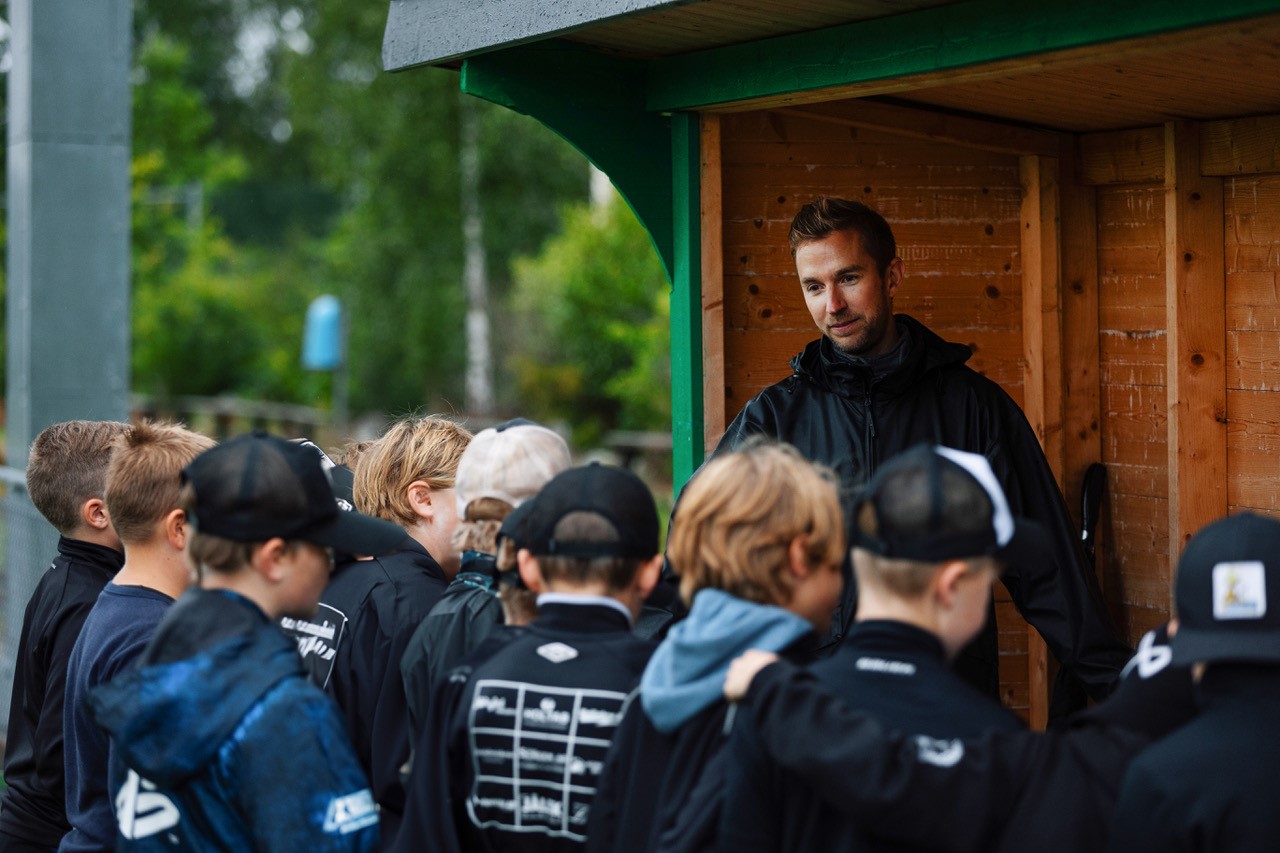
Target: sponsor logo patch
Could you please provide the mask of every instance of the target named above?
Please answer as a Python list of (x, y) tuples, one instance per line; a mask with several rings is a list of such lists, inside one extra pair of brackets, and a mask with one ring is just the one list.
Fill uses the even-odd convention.
[(963, 758), (965, 751), (963, 743), (959, 740), (939, 740), (924, 736), (917, 736), (916, 740), (918, 752), (918, 760), (924, 763), (944, 768), (953, 767)]
[(863, 671), (869, 671), (908, 677), (914, 676), (917, 670), (915, 665), (908, 662), (870, 657), (860, 657), (855, 664), (856, 668)]
[(536, 648), (536, 653), (551, 662), (556, 664), (565, 662), (573, 659), (579, 656), (579, 652), (574, 648), (563, 643), (557, 642), (553, 642)]
[(326, 833), (344, 835), (360, 830), (377, 823), (378, 819), (377, 809), (371, 792), (368, 788), (331, 800), (326, 813), (323, 829)]
[(1260, 619), (1265, 615), (1267, 600), (1264, 564), (1258, 561), (1221, 562), (1213, 568), (1212, 579), (1214, 605), (1213, 610), (1214, 618), (1220, 620)]

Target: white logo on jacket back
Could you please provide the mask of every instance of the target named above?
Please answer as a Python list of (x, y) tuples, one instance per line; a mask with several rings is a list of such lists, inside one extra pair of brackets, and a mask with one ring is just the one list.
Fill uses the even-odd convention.
[(159, 791), (153, 783), (139, 776), (134, 770), (130, 769), (125, 782), (115, 800), (117, 820), (121, 835), (128, 840), (149, 837), (176, 826), (180, 820), (180, 813), (171, 799)]

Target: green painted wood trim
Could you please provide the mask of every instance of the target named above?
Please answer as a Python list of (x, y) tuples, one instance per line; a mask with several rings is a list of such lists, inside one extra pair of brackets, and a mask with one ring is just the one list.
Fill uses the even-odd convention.
[(1222, 23), (1280, 11), (1276, 0), (1094, 0), (1060, 0), (1052, 3), (1023, 0), (974, 0), (814, 31), (686, 54), (650, 62), (647, 105), (653, 111), (681, 110), (972, 66), (1003, 60)]
[(608, 176), (647, 229), (670, 277), (673, 273), (671, 118), (648, 111), (644, 103), (644, 65), (637, 61), (606, 56), (564, 43), (548, 42), (472, 57), (463, 64), (461, 86), (463, 91), (537, 119), (572, 144)]
[(672, 117), (671, 149), (673, 166), (674, 264), (670, 309), (673, 454), (673, 480), (677, 493), (704, 459), (701, 275), (699, 115), (684, 113)]

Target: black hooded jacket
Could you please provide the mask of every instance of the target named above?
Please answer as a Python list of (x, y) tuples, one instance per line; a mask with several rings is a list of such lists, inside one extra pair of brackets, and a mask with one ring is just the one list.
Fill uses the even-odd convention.
[[(848, 531), (853, 529), (852, 511), (861, 492), (882, 462), (919, 443), (933, 443), (986, 456), (1005, 491), (1013, 514), (1039, 521), (1051, 534), (1042, 564), (1009, 566), (1002, 578), (1021, 614), (1041, 633), (1053, 654), (1081, 680), (1095, 700), (1108, 695), (1130, 653), (1107, 616), (1093, 576), (1088, 569), (1061, 494), (1034, 433), (1020, 408), (997, 384), (965, 366), (972, 353), (966, 345), (946, 342), (906, 314), (894, 317), (905, 340), (894, 352), (868, 362), (839, 355), (826, 337), (810, 343), (792, 361), (793, 375), (765, 389), (746, 405), (727, 430), (715, 453), (733, 450), (754, 435), (763, 434), (794, 445), (804, 456), (835, 470)], [(956, 670), (972, 683), (993, 694), (998, 693), (998, 648), (994, 619), (989, 619), (985, 630), (956, 662)], [(846, 560), (844, 593), (833, 617), (827, 652), (843, 638), (853, 618), (858, 593)]]

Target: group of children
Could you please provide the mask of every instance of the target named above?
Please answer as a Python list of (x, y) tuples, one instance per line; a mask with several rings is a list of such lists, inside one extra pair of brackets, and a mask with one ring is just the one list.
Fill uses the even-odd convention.
[[(1037, 733), (952, 674), (947, 663), (984, 625), (992, 583), (1007, 560), (1033, 558), (1043, 532), (1014, 516), (985, 457), (920, 445), (882, 466), (852, 510), (851, 542), (832, 476), (785, 445), (757, 442), (709, 461), (682, 491), (664, 551), (657, 508), (647, 486), (627, 470), (596, 464), (576, 467), (557, 433), (522, 419), (472, 434), (445, 418), (409, 418), (333, 459), (314, 445), (254, 433), (217, 445), (177, 425), (71, 422), (47, 428), (32, 446), (27, 476), (32, 501), (60, 532), (59, 553), (28, 605), (15, 680), (0, 818), (0, 850), (365, 850), (436, 851), (967, 850), (1270, 850), (1280, 843), (1280, 806), (1265, 770), (1280, 767), (1268, 730), (1280, 705), (1280, 522), (1244, 514), (1209, 526), (1187, 546), (1176, 585), (1179, 626), (1147, 636), (1114, 696), (1049, 733)], [(850, 547), (859, 591), (858, 622), (834, 655), (814, 663), (813, 649), (842, 591), (840, 566)]]

